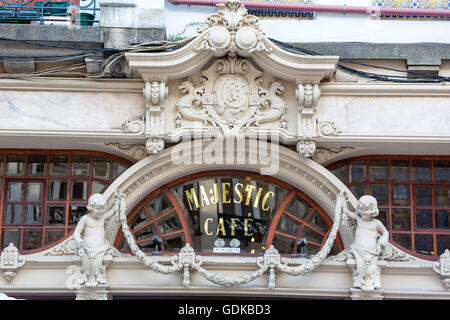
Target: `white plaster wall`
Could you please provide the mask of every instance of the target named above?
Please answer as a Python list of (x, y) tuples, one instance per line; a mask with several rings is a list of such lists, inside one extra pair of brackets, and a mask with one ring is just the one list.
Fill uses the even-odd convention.
[(318, 117), (319, 121), (333, 121), (344, 135), (350, 134), (359, 135), (369, 134), (419, 136), (450, 136), (450, 114), (448, 106), (448, 98), (434, 97), (340, 97), (324, 96), (320, 98), (318, 106)]
[[(133, 118), (141, 117), (144, 112), (144, 99), (142, 94), (124, 93), (97, 93), (18, 91), (0, 91), (0, 129), (16, 129), (51, 130), (55, 129), (89, 131), (105, 131), (117, 129), (126, 121)], [(319, 101), (318, 110), (318, 121), (334, 121), (337, 128), (342, 131), (341, 136), (354, 135), (430, 136), (450, 136), (450, 113), (448, 107), (448, 98), (442, 97), (412, 97), (402, 96), (398, 97), (358, 96), (322, 96)], [(178, 86), (181, 81), (174, 81), (169, 84), (169, 96), (166, 102), (166, 131), (170, 132), (175, 129), (176, 102), (183, 94), (178, 90)], [(288, 129), (292, 134), (296, 134), (297, 128), (297, 107), (295, 97), (295, 87), (291, 84), (283, 82), (286, 89), (282, 96), (288, 104)], [(271, 75), (265, 75), (264, 87), (271, 81)], [(199, 74), (191, 78), (196, 81)]]
[[(267, 37), (287, 42), (345, 42), (356, 41), (360, 42), (401, 43), (432, 42), (439, 42), (446, 43), (450, 42), (450, 34), (448, 30), (448, 21), (379, 20), (370, 18), (369, 15), (329, 13), (318, 12), (314, 20), (280, 19), (261, 19), (261, 27), (266, 33)], [(216, 12), (216, 7), (198, 6), (174, 5), (165, 0), (165, 9), (166, 29), (168, 37), (178, 35), (183, 32), (186, 26), (191, 23), (202, 23), (209, 14)], [(373, 0), (316, 0), (317, 4), (326, 5), (371, 6)], [(182, 36), (187, 37), (192, 37), (196, 35), (195, 26), (190, 26)]]
[(31, 129), (36, 130), (55, 129), (78, 130), (107, 130), (120, 127), (122, 123), (131, 118), (141, 116), (144, 111), (144, 99), (142, 94), (117, 93), (92, 93), (29, 91), (0, 91), (0, 128), (7, 129)]

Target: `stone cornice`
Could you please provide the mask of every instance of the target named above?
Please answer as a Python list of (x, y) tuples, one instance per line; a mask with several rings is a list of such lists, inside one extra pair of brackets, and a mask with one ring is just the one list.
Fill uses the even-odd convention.
[[(89, 92), (134, 93), (141, 94), (146, 83), (140, 79), (91, 79), (59, 78), (31, 77), (26, 79), (0, 79), (0, 90), (30, 91), (51, 91), (78, 92), (82, 93)], [(450, 85), (446, 84), (404, 84), (382, 83), (354, 83), (324, 82), (319, 85), (321, 92), (321, 96), (369, 96), (402, 97), (450, 97)]]

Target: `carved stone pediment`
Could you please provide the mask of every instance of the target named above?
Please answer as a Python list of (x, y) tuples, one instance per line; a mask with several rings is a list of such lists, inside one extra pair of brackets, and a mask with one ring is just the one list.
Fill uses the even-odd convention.
[(280, 96), (284, 91), (284, 86), (279, 82), (273, 81), (267, 89), (263, 85), (263, 73), (257, 70), (248, 60), (231, 57), (217, 60), (208, 68), (202, 72), (201, 84), (195, 85), (190, 79), (182, 82), (179, 88), (185, 95), (178, 100), (176, 104), (177, 109), (176, 122), (177, 127), (183, 127), (183, 120), (200, 121), (206, 126), (221, 128), (225, 135), (237, 135), (241, 127), (258, 127), (264, 123), (277, 122), (281, 128), (286, 128), (286, 103)]
[(319, 83), (333, 76), (339, 57), (333, 56), (313, 56), (287, 51), (267, 38), (261, 28), (259, 18), (250, 14), (239, 0), (228, 0), (226, 4), (217, 4), (217, 12), (206, 17), (205, 26), (198, 30), (199, 35), (179, 48), (160, 52), (132, 52), (124, 54), (133, 72), (141, 75), (146, 84), (144, 91), (146, 112), (141, 118), (127, 119), (122, 128), (126, 134), (136, 135), (146, 139), (146, 149), (148, 154), (160, 153), (168, 142), (175, 143), (187, 136), (218, 133), (228, 136), (266, 137), (270, 134), (273, 139), (292, 145), (296, 144), (298, 152), (304, 157), (311, 157), (316, 150), (316, 139), (340, 133), (330, 119), (317, 119), (317, 108), (320, 95)]

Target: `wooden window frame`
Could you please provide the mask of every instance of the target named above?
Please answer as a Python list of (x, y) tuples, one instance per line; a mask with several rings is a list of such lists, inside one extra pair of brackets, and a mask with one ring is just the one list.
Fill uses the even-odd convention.
[[(450, 236), (450, 229), (439, 229), (435, 228), (435, 211), (440, 209), (434, 205), (434, 189), (439, 187), (450, 188), (450, 182), (434, 182), (434, 161), (450, 161), (450, 156), (439, 156), (385, 155), (368, 155), (350, 158), (338, 161), (327, 166), (330, 171), (338, 167), (346, 166), (346, 184), (349, 189), (356, 185), (366, 185), (366, 194), (370, 194), (370, 184), (388, 184), (388, 205), (377, 206), (380, 209), (386, 209), (388, 213), (388, 222), (389, 240), (392, 244), (414, 256), (428, 260), (438, 260), (437, 251), (437, 235), (446, 235)], [(416, 200), (415, 187), (426, 187), (432, 189), (432, 201), (431, 206), (426, 208), (432, 211), (432, 228), (428, 229), (423, 228), (419, 229), (416, 228)], [(392, 209), (403, 209), (401, 208), (410, 210), (410, 229), (402, 231), (392, 229)], [(409, 162), (409, 181), (391, 181), (391, 162), (396, 160), (405, 160)], [(409, 185), (409, 205), (402, 206), (392, 205), (391, 193), (392, 191), (392, 185), (401, 185)], [(369, 164), (370, 160), (387, 160), (387, 180), (370, 181), (370, 168)], [(433, 239), (433, 255), (422, 254), (415, 251), (415, 234), (423, 234), (432, 235)], [(417, 160), (430, 161), (430, 181), (414, 181), (413, 176), (413, 161)], [(351, 184), (349, 174), (350, 164), (359, 161), (366, 161), (366, 177), (365, 181)], [(408, 249), (394, 242), (393, 237), (394, 234), (407, 234), (411, 236), (411, 250)], [(449, 209), (442, 206), (442, 209)]]
[[(133, 162), (117, 156), (103, 152), (82, 150), (50, 150), (52, 149), (38, 150), (8, 149), (0, 149), (0, 162), (2, 163), (0, 175), (0, 242), (2, 238), (3, 230), (8, 229), (19, 229), (20, 235), (20, 240), (19, 251), (23, 254), (30, 254), (46, 250), (54, 246), (68, 238), (73, 232), (76, 225), (70, 225), (69, 221), (70, 205), (87, 205), (88, 199), (92, 192), (92, 186), (94, 181), (98, 181), (109, 185), (114, 181), (113, 176), (113, 163), (118, 162), (126, 166), (132, 166)], [(42, 224), (38, 225), (3, 225), (3, 219), (5, 214), (6, 206), (7, 183), (12, 181), (23, 182), (25, 183), (35, 181), (44, 182), (43, 188), (42, 213)], [(6, 176), (6, 167), (7, 155), (25, 155), (24, 166), (24, 174), (20, 176)], [(42, 230), (41, 247), (31, 250), (23, 250), (23, 243), (24, 229), (38, 229)], [(45, 175), (39, 176), (32, 176), (28, 175), (28, 165), (29, 155), (46, 155), (46, 165)], [(89, 176), (72, 176), (71, 163), (74, 155), (89, 156)], [(51, 155), (67, 155), (68, 163), (68, 170), (67, 175), (50, 175), (50, 159)], [(65, 211), (64, 215), (65, 219), (64, 225), (47, 225), (47, 220), (48, 206), (55, 204), (65, 205)], [(63, 180), (67, 182), (65, 200), (48, 200), (49, 184), (51, 180)], [(73, 201), (70, 199), (71, 181), (88, 181), (88, 190), (87, 199), (82, 201)], [(109, 179), (106, 180), (93, 177), (93, 159), (96, 157), (101, 157), (109, 160)], [(48, 229), (64, 229), (64, 235), (62, 239), (45, 246), (45, 234)], [(26, 205), (26, 187), (24, 193), (23, 205)], [(8, 244), (2, 244), (4, 248)]]

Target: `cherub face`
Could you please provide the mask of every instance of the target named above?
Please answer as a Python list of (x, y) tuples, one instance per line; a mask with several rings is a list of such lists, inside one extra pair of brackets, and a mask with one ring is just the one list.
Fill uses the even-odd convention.
[(371, 196), (365, 195), (367, 196), (362, 196), (359, 200), (357, 206), (357, 210), (359, 214), (364, 220), (368, 221), (377, 216), (379, 212), (377, 206), (377, 200), (372, 196)]
[(97, 219), (101, 217), (103, 214), (105, 210), (106, 206), (106, 202), (102, 195), (100, 194), (93, 194), (89, 199), (87, 208), (89, 212), (93, 217)]

